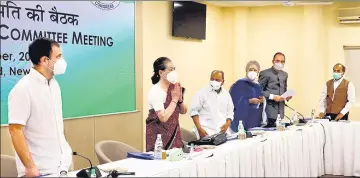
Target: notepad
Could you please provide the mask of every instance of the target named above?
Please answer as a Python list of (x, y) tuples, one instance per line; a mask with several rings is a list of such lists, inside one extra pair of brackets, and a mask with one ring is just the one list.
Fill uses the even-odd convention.
[(297, 93), (293, 90), (287, 90), (286, 92), (281, 95), (281, 97), (285, 98), (290, 97), (296, 96), (294, 95)]

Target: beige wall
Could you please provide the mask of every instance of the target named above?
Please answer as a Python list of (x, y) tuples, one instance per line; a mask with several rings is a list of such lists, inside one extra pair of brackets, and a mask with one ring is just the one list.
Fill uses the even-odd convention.
[[(289, 88), (296, 90), (298, 95), (289, 103), (307, 116), (312, 108), (318, 109), (318, 101), (322, 87), (327, 79), (331, 78), (331, 69), (334, 63), (344, 61), (343, 45), (360, 46), (360, 25), (339, 25), (336, 21), (336, 9), (340, 6), (360, 6), (360, 4), (336, 3), (331, 6), (282, 7), (278, 6), (273, 7), (235, 8), (221, 8), (208, 5), (207, 14), (207, 23), (206, 40), (202, 41), (171, 37), (171, 10), (169, 2), (162, 1), (154, 2), (147, 2), (137, 2), (136, 17), (136, 72), (137, 108), (140, 112), (108, 116), (69, 120), (65, 120), (65, 133), (73, 150), (88, 156), (95, 162), (94, 144), (101, 140), (109, 139), (123, 141), (141, 150), (144, 146), (144, 121), (148, 113), (147, 95), (151, 87), (152, 64), (155, 59), (161, 56), (166, 56), (172, 59), (176, 66), (182, 83), (187, 90), (185, 96), (185, 103), (189, 106), (195, 92), (208, 83), (210, 71), (217, 69), (225, 71), (225, 88), (229, 88), (235, 80), (245, 75), (244, 68), (247, 61), (252, 60), (259, 60), (263, 69), (270, 67), (273, 53), (280, 51), (286, 54), (287, 58), (285, 70), (289, 73)], [(1, 127), (1, 154), (13, 154), (7, 127)], [(193, 123), (187, 114), (180, 118), (182, 127), (191, 128)], [(352, 111), (351, 120), (360, 120), (360, 107), (356, 106)], [(75, 169), (87, 166), (86, 160), (75, 158)], [(288, 111), (288, 115), (293, 114)]]
[[(326, 81), (331, 78), (332, 67), (335, 63), (344, 61), (343, 45), (360, 45), (360, 25), (340, 25), (337, 21), (337, 7), (353, 7), (360, 6), (360, 3), (336, 3), (330, 6), (305, 6), (285, 7), (281, 6), (222, 8), (208, 5), (207, 12), (207, 19), (206, 40), (202, 41), (171, 37), (171, 10), (169, 2), (143, 2), (143, 25), (145, 30), (143, 34), (143, 66), (143, 97), (144, 119), (146, 119), (148, 107), (147, 95), (152, 85), (150, 78), (153, 73), (152, 64), (157, 57), (164, 56), (170, 57), (176, 65), (180, 78), (181, 83), (186, 87), (185, 102), (189, 107), (194, 93), (208, 82), (210, 70), (218, 69), (225, 70), (225, 88), (228, 89), (235, 80), (244, 76), (246, 62), (250, 60), (256, 60), (260, 62), (262, 69), (270, 67), (273, 54), (280, 51), (286, 54), (287, 59), (285, 69), (289, 74), (289, 88), (296, 90), (297, 95), (289, 104), (305, 115), (309, 116), (312, 108), (319, 111), (319, 99), (322, 88)], [(181, 126), (189, 129), (194, 125), (187, 114), (180, 118)], [(351, 120), (360, 120), (360, 106), (355, 106), (351, 112)], [(287, 110), (287, 115), (291, 116), (294, 112)]]
[[(338, 62), (344, 63), (344, 56), (343, 45), (355, 46), (360, 44), (360, 25), (340, 25), (337, 21), (337, 11), (338, 7), (351, 7), (360, 6), (360, 3), (336, 3), (331, 6), (305, 6), (285, 7), (281, 6), (267, 7), (243, 8), (236, 8), (233, 13), (236, 18), (234, 25), (242, 30), (235, 30), (235, 37), (238, 32), (242, 37), (238, 38), (234, 48), (239, 50), (234, 57), (235, 65), (233, 67), (242, 69), (248, 60), (258, 60), (263, 69), (271, 66), (272, 55), (279, 51), (285, 53), (287, 58), (285, 66), (285, 70), (289, 73), (288, 88), (296, 90), (297, 95), (289, 104), (305, 115), (309, 116), (312, 108), (319, 110), (319, 99), (322, 88), (326, 81), (331, 79), (332, 69), (333, 65)], [(360, 120), (360, 108), (358, 104), (351, 111), (351, 120)], [(244, 69), (239, 73), (235, 73), (235, 78), (245, 75)], [(288, 110), (286, 115), (291, 116), (293, 113)], [(248, 17), (244, 22), (244, 16)]]

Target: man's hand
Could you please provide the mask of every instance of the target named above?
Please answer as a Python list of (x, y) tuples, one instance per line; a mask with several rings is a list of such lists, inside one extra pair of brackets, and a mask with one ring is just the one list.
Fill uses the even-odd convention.
[(198, 129), (198, 130), (200, 137), (201, 138), (202, 138), (208, 135), (208, 133), (202, 128)]
[(337, 121), (341, 119), (344, 115), (340, 113), (340, 115), (339, 113), (335, 119)]
[(287, 101), (293, 98), (291, 97), (293, 96), (290, 96), (286, 98)]
[(319, 116), (319, 118), (324, 118), (325, 117), (325, 113), (320, 113)]
[(251, 98), (250, 100), (249, 98), (249, 103), (254, 104), (259, 104), (260, 103), (260, 99), (256, 98)]
[(37, 168), (26, 168), (25, 171), (25, 177), (39, 177), (40, 175), (40, 173)]
[(284, 98), (278, 95), (274, 95), (273, 100), (277, 102), (285, 101), (284, 100)]
[(221, 132), (220, 130), (221, 133), (225, 133), (229, 127), (231, 123), (231, 120), (229, 119), (227, 119), (226, 123), (220, 127)]

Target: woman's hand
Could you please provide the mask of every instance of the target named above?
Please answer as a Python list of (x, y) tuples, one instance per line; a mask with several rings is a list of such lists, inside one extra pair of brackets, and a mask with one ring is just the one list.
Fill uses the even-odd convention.
[(263, 97), (265, 96), (259, 96), (260, 103), (264, 103), (265, 98)]
[(259, 104), (260, 103), (260, 99), (256, 98), (251, 98), (250, 100), (249, 98), (249, 103), (254, 104)]
[(182, 99), (183, 98), (182, 87), (180, 83), (178, 83), (180, 87), (180, 93), (179, 102), (182, 103), (183, 102)]
[(177, 103), (179, 101), (181, 94), (181, 87), (179, 83), (175, 83), (177, 84), (174, 84), (174, 87), (171, 92), (172, 100), (173, 101)]

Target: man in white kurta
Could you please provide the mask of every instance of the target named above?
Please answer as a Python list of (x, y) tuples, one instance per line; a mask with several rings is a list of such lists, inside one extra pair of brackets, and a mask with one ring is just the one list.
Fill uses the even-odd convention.
[(204, 137), (208, 135), (212, 135), (220, 132), (225, 133), (225, 132), (230, 133), (229, 127), (233, 119), (234, 111), (234, 106), (229, 92), (225, 90), (222, 86), (224, 82), (224, 73), (221, 71), (214, 71), (211, 73), (210, 84), (203, 88), (198, 91), (195, 95), (193, 99), (192, 104), (190, 108), (190, 115), (192, 118), (196, 127), (196, 129), (200, 137)]
[(19, 177), (23, 176), (28, 177), (37, 177), (51, 174), (56, 176), (67, 173), (72, 162), (72, 150), (65, 137), (62, 110), (62, 106), (61, 91), (58, 83), (54, 77), (54, 75), (65, 73), (67, 64), (63, 58), (61, 49), (59, 44), (52, 40), (44, 38), (40, 38), (31, 43), (29, 47), (29, 55), (34, 66), (28, 75), (24, 76), (14, 87), (10, 92), (8, 102), (9, 130), (16, 153), (15, 155), (18, 174)]

